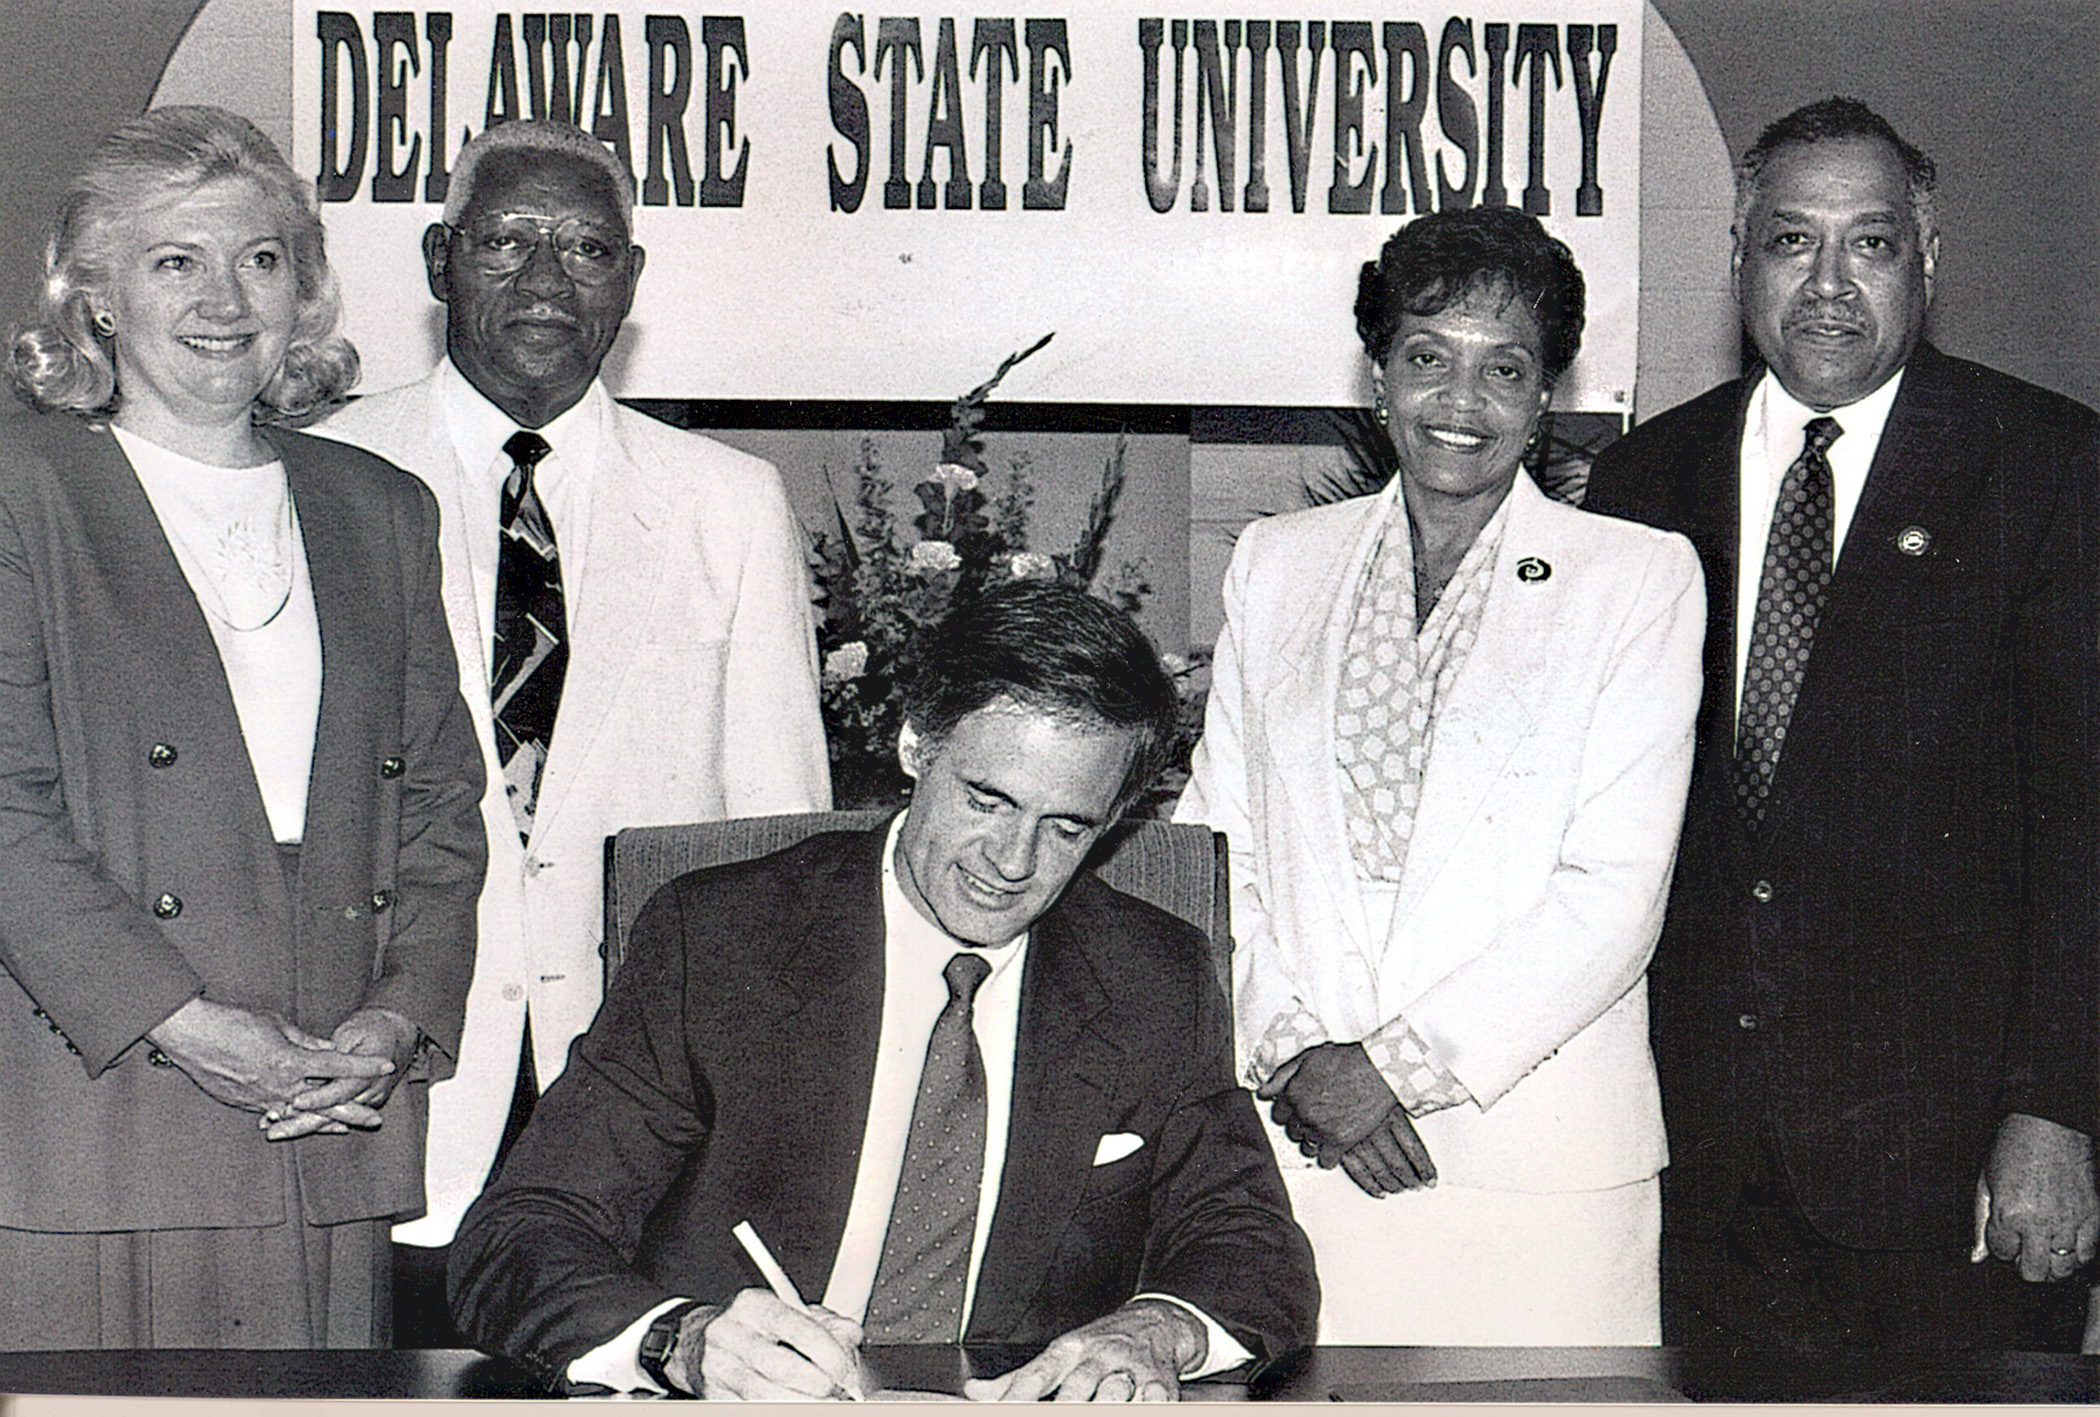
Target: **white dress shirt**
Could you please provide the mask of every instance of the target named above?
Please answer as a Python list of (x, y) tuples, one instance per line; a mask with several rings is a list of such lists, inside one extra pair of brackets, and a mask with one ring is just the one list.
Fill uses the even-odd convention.
[(322, 689), (322, 644), (301, 535), (281, 460), (249, 468), (224, 468), (196, 461), (115, 426), (112, 430), (149, 501), (214, 640), (273, 836), (280, 844), (301, 842)]
[[(860, 1323), (864, 1318), (904, 1161), (910, 1125), (931, 1032), (950, 995), (943, 970), (963, 947), (912, 905), (897, 878), (894, 852), (904, 816), (893, 821), (882, 859), (881, 887), (885, 926), (884, 996), (866, 1132), (841, 1245), (822, 1299), (824, 1307)], [(962, 1314), (966, 1332), (1003, 1172), (1010, 1119), (1021, 983), (1028, 939), (1025, 934), (999, 947), (976, 950), (992, 967), (975, 996), (972, 1019), (986, 1082), (986, 1142)]]
[[(882, 858), (881, 889), (885, 928), (884, 997), (866, 1133), (839, 1251), (821, 1300), (825, 1308), (861, 1323), (872, 1288), (901, 1171), (928, 1040), (949, 995), (943, 969), (963, 946), (922, 915), (903, 892), (897, 878), (894, 853), (904, 814), (892, 821)], [(987, 1099), (986, 1149), (961, 1322), (966, 1332), (994, 1214), (1007, 1151), (1021, 990), (1028, 939), (1025, 934), (1002, 946), (977, 950), (993, 968), (975, 996), (972, 1024), (984, 1065)], [(686, 1299), (674, 1296), (653, 1307), (605, 1344), (576, 1358), (566, 1371), (570, 1383), (598, 1383), (621, 1391), (658, 1390), (638, 1365), (640, 1343), (654, 1317)], [(1205, 1360), (1187, 1378), (1218, 1372), (1253, 1356), (1204, 1312), (1168, 1294), (1133, 1295), (1175, 1303), (1202, 1323), (1208, 1340)], [(725, 1226), (745, 1217), (724, 1217)]]
[(1802, 453), (1808, 422), (1823, 416), (1833, 417), (1844, 431), (1827, 450), (1833, 481), (1834, 514), (1833, 559), (1839, 557), (1902, 377), (1902, 370), (1860, 401), (1822, 413), (1792, 397), (1769, 370), (1761, 379), (1748, 405), (1740, 454), (1740, 517), (1736, 628), (1736, 703), (1738, 715), (1766, 548), (1779, 493), (1786, 471)]
[[(522, 427), (472, 386), (447, 357), (436, 373), (446, 425), (462, 468), (470, 472), (461, 490), (467, 505), (465, 533), (483, 645), (493, 642), (495, 589), (501, 542), (501, 493), (514, 464), (503, 446)], [(584, 594), (592, 491), (611, 397), (595, 379), (575, 405), (536, 431), (552, 449), (536, 467), (532, 480), (555, 533), (567, 623), (574, 626)]]

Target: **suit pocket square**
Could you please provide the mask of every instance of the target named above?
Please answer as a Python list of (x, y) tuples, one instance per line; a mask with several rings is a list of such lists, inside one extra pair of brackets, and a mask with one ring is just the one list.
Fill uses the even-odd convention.
[(1093, 1164), (1097, 1167), (1113, 1163), (1131, 1155), (1141, 1149), (1144, 1143), (1142, 1136), (1131, 1133), (1114, 1133), (1101, 1136)]

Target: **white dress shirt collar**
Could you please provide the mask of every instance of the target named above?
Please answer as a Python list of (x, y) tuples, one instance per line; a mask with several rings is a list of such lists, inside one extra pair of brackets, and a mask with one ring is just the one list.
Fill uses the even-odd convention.
[[(471, 384), (448, 356), (440, 364), (437, 376), (440, 405), (462, 467), (472, 471), (487, 470), (499, 487), (507, 476), (512, 462), (502, 447), (521, 426)], [(535, 483), (541, 483), (550, 475), (589, 478), (598, 466), (610, 398), (599, 381), (593, 380), (576, 403), (536, 431), (553, 450), (535, 473)], [(543, 502), (550, 493), (542, 489)]]
[[(487, 645), (493, 634), (495, 582), (500, 551), (500, 497), (513, 463), (502, 447), (520, 426), (470, 383), (448, 357), (440, 362), (435, 377), (438, 402), (461, 474), (462, 528), (480, 623), (480, 641)], [(537, 431), (549, 443), (551, 451), (535, 470), (533, 482), (556, 535), (567, 618), (573, 628), (584, 598), (594, 488), (612, 439), (611, 418), (614, 405), (600, 382), (594, 380), (577, 403)]]

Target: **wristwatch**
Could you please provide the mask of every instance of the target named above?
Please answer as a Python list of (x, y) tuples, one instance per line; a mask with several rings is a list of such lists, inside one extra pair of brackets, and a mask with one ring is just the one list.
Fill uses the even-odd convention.
[(666, 1310), (653, 1320), (642, 1338), (638, 1355), (639, 1367), (651, 1381), (666, 1392), (676, 1396), (694, 1396), (670, 1379), (665, 1368), (681, 1332), (683, 1321), (690, 1312), (701, 1307), (699, 1301), (684, 1301)]

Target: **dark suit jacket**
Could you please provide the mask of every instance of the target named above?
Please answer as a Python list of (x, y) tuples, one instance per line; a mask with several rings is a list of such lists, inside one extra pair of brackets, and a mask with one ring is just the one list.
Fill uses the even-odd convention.
[(284, 1219), (286, 1144), (298, 1169), (307, 1220), (317, 1223), (415, 1213), (422, 1206), (423, 1086), (397, 1086), (380, 1130), (266, 1144), (253, 1116), (214, 1102), (177, 1069), (150, 1065), (143, 1034), (201, 990), (214, 999), (274, 1012), (323, 1037), (360, 1005), (386, 1005), (415, 1021), (444, 1050), (456, 1049), (473, 955), (474, 911), (486, 851), (477, 807), (483, 777), (439, 601), (435, 505), (420, 484), (371, 455), (291, 432), (267, 432), (288, 470), (323, 642), (323, 684), (297, 890), (289, 892), (214, 640), (148, 501), (108, 428), (51, 413), (0, 418), (0, 1138), (0, 1226), (69, 1231), (268, 1225)]
[[(772, 857), (683, 876), (656, 893), (637, 921), (632, 953), (508, 1161), (463, 1222), (450, 1262), (453, 1310), (475, 1343), (557, 1374), (672, 1293), (717, 1302), (763, 1282), (730, 1233), (749, 1218), (812, 1302), (826, 1287), (847, 1215), (865, 1126), (879, 1029), (884, 947), (879, 874), (887, 829), (820, 835)], [(1309, 1248), (1295, 1224), (1250, 1098), (1231, 1080), (1229, 1021), (1200, 936), (1183, 922), (1081, 875), (1034, 928), (1024, 972), (1008, 1156), (967, 1336), (974, 1340), (1038, 1344), (1111, 1311), (1138, 1292), (1166, 1291), (1204, 1310), (1259, 1355), (1311, 1342), (1317, 1295)], [(1135, 1132), (1145, 1144), (1127, 1159), (1092, 1165), (1101, 1136)]]
[(2096, 1103), (2096, 936), (2100, 936), (2100, 824), (2096, 824), (2096, 484), (2100, 484), (2100, 419), (2081, 405), (1924, 345), (1910, 359), (1831, 583), (1760, 833), (1753, 839), (1732, 805), (1732, 758), (1740, 442), (1746, 405), (1761, 370), (1647, 423), (1604, 452), (1593, 469), (1587, 506), (1686, 533), (1701, 553), (1709, 586), (1706, 684), (1693, 786), (1664, 937), (1650, 970), (1653, 1025), (1671, 1148), (1665, 1216), (1678, 1233), (1706, 1232), (1726, 1220), (1764, 1124), (1806, 1217), (1825, 1238), (1861, 1249), (1963, 1244), (1971, 1226), (1972, 1189), (2000, 1119), (2017, 1110), (2092, 1133)]

